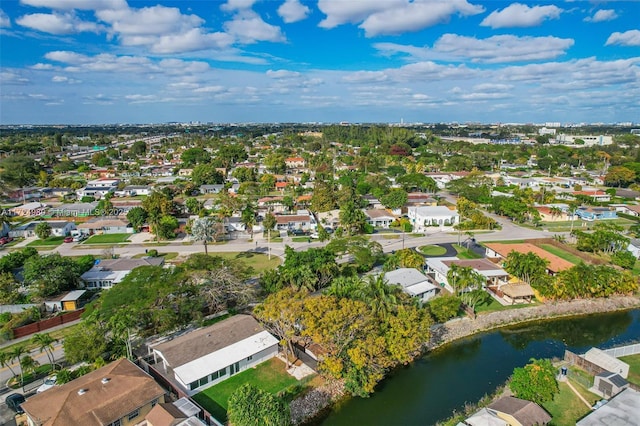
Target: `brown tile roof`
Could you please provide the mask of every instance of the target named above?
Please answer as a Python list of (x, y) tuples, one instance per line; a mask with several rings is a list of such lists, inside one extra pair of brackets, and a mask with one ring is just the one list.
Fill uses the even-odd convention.
[[(61, 386), (53, 388), (29, 398), (22, 406), (29, 417), (41, 426), (56, 426), (81, 425), (85, 426), (100, 425), (105, 425), (123, 417), (137, 409), (164, 395), (165, 391), (147, 374), (127, 359), (123, 358)], [(81, 388), (87, 391), (81, 395), (77, 394)], [(103, 378), (109, 378), (108, 383), (102, 383)]]
[(369, 218), (374, 219), (384, 217), (388, 217), (395, 218), (395, 215), (392, 214), (386, 210), (382, 209), (369, 209), (364, 211), (364, 212)]
[(501, 268), (489, 260), (485, 258), (481, 259), (472, 259), (452, 260), (442, 261), (445, 265), (449, 266), (453, 264), (463, 267), (470, 267), (478, 271), (488, 271), (501, 270)]
[(276, 220), (278, 224), (283, 224), (295, 222), (309, 222), (310, 220), (310, 216), (308, 215), (276, 215)]
[(500, 243), (485, 243), (484, 245), (497, 253), (505, 259), (511, 251), (516, 251), (522, 253), (532, 252), (544, 259), (549, 261), (547, 268), (554, 273), (570, 268), (574, 266), (572, 263), (557, 256), (539, 247), (529, 243), (510, 244)]
[(538, 405), (536, 403), (511, 396), (507, 396), (499, 399), (488, 406), (489, 409), (511, 415), (523, 425), (521, 426), (536, 426), (549, 424), (552, 418), (545, 410)]
[(175, 426), (188, 417), (174, 405), (170, 403), (161, 403), (152, 408), (152, 410), (145, 416), (148, 426)]
[(193, 331), (170, 341), (155, 346), (154, 349), (162, 354), (170, 366), (175, 368), (214, 352), (232, 344), (252, 336), (265, 330), (251, 315), (236, 315), (232, 317), (210, 326)]

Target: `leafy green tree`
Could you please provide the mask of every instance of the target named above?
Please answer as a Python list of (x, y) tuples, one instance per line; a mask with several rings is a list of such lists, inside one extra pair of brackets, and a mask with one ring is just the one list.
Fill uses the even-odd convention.
[(109, 342), (107, 336), (109, 336), (109, 331), (105, 327), (94, 321), (88, 321), (84, 320), (74, 328), (65, 338), (63, 342), (63, 346), (66, 360), (71, 364), (82, 362), (92, 362), (101, 357), (107, 352)]
[(440, 323), (443, 323), (456, 316), (457, 316), (462, 301), (457, 296), (449, 295), (442, 295), (431, 300), (428, 304), (430, 312), (436, 321)]
[(145, 223), (148, 215), (146, 210), (141, 207), (135, 207), (128, 211), (126, 216), (128, 221), (130, 222), (133, 228), (139, 231)]
[(275, 227), (277, 222), (276, 219), (274, 215), (270, 213), (268, 213), (265, 217), (262, 224), (263, 224), (264, 230), (267, 231), (268, 237), (270, 237), (271, 233), (271, 232)]
[(255, 182), (257, 179), (257, 173), (255, 168), (242, 167), (238, 167), (233, 170), (232, 175), (235, 178), (241, 183), (246, 182)]
[(79, 265), (72, 259), (68, 257), (64, 257), (57, 253), (44, 256), (35, 256), (30, 258), (25, 262), (23, 274), (25, 284), (29, 285), (33, 289), (36, 296), (42, 298), (57, 295), (65, 291), (69, 291), (78, 288), (81, 273)]
[(402, 288), (397, 285), (391, 285), (384, 279), (384, 275), (381, 274), (376, 276), (370, 274), (363, 280), (363, 284), (359, 287), (358, 291), (355, 295), (355, 298), (363, 301), (369, 306), (373, 314), (377, 317), (385, 319), (397, 308), (402, 292)]
[(0, 161), (0, 179), (4, 184), (6, 186), (14, 188), (20, 188), (28, 185), (34, 182), (40, 170), (39, 164), (29, 157), (22, 155), (10, 155)]
[(36, 225), (35, 230), (36, 236), (41, 239), (46, 239), (50, 237), (52, 232), (52, 230), (51, 225), (47, 222), (41, 222)]
[(619, 250), (611, 255), (612, 263), (621, 267), (628, 270), (633, 269), (637, 259), (635, 257), (632, 253), (626, 250)]
[(0, 351), (0, 365), (3, 367), (7, 367), (11, 372), (13, 377), (16, 377), (16, 373), (13, 369), (13, 356), (11, 352), (7, 351)]
[(364, 232), (367, 221), (365, 213), (351, 200), (341, 206), (339, 216), (341, 227), (346, 231), (347, 235), (353, 235), (360, 234)]
[(175, 231), (179, 226), (177, 218), (173, 216), (169, 215), (163, 215), (154, 229), (155, 236), (160, 239), (168, 239), (175, 238)]
[(207, 151), (202, 148), (189, 148), (182, 152), (180, 159), (183, 163), (184, 167), (189, 167), (193, 166), (197, 164), (207, 163), (211, 160), (211, 156)]
[(611, 186), (626, 186), (629, 184), (634, 182), (636, 178), (636, 172), (624, 166), (614, 166), (609, 168), (605, 177), (605, 184)]
[(256, 216), (254, 207), (250, 203), (241, 211), (241, 220), (242, 224), (244, 224), (246, 232), (250, 234), (251, 238), (253, 238), (253, 228), (256, 223)]
[(334, 189), (332, 184), (325, 182), (320, 181), (316, 181), (314, 187), (311, 202), (311, 207), (313, 211), (318, 212), (325, 212), (334, 209), (336, 204), (336, 197)]
[(404, 268), (414, 268), (420, 270), (423, 268), (425, 260), (423, 256), (415, 250), (411, 249), (403, 249), (396, 252), (395, 254), (398, 258), (400, 266)]
[(248, 157), (247, 151), (243, 145), (237, 143), (235, 144), (225, 144), (220, 147), (217, 153), (216, 158), (216, 163), (227, 169), (236, 163), (242, 161), (246, 160)]
[(19, 290), (19, 285), (16, 280), (14, 275), (9, 272), (0, 272), (0, 304), (14, 304), (19, 300), (21, 296)]
[(555, 378), (556, 370), (550, 360), (546, 359), (534, 359), (532, 358), (527, 366), (514, 369), (513, 374), (509, 383), (509, 387), (514, 393), (516, 397), (534, 402), (541, 405), (545, 402), (553, 400), (555, 394), (559, 392), (558, 384)]
[(195, 166), (192, 172), (191, 177), (194, 185), (197, 187), (201, 185), (212, 184), (220, 184), (224, 183), (224, 176), (216, 168), (213, 164), (200, 164)]
[(230, 423), (236, 426), (254, 426), (258, 425), (281, 426), (289, 426), (291, 422), (289, 407), (284, 400), (249, 383), (246, 383), (233, 392), (229, 399), (227, 412)]
[(438, 189), (436, 182), (432, 178), (425, 175), (421, 173), (410, 173), (399, 177), (396, 181), (402, 186), (405, 191), (409, 192), (413, 191), (430, 192), (436, 192)]
[(274, 152), (267, 155), (264, 160), (264, 164), (271, 173), (282, 174), (286, 171), (285, 156)]
[(548, 261), (544, 259), (532, 252), (525, 253), (521, 253), (514, 250), (509, 253), (503, 266), (508, 273), (520, 279), (534, 287), (544, 279), (546, 275)]
[(393, 189), (380, 198), (380, 202), (387, 208), (392, 209), (396, 209), (400, 208), (406, 204), (408, 199), (408, 196), (406, 191), (402, 189)]
[(202, 210), (203, 206), (201, 202), (197, 199), (194, 197), (190, 197), (185, 200), (185, 205), (190, 213), (193, 214), (197, 214)]
[(46, 333), (35, 333), (31, 338), (31, 343), (36, 344), (40, 352), (40, 353), (45, 352), (48, 358), (49, 362), (55, 371), (55, 356), (53, 352), (54, 348), (54, 344), (58, 341), (52, 338), (50, 334)]
[(130, 149), (129, 148), (129, 153), (133, 155), (134, 156), (143, 156), (146, 154), (147, 150), (147, 146), (145, 141), (140, 140), (133, 143)]
[(20, 365), (21, 369), (21, 378), (24, 379), (24, 376), (28, 374), (32, 374), (37, 370), (35, 369), (39, 366), (39, 362), (34, 359), (34, 358), (27, 354), (22, 356), (19, 360)]

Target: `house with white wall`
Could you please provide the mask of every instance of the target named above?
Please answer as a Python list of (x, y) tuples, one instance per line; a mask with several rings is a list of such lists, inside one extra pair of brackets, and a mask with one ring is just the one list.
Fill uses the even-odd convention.
[(278, 351), (278, 340), (266, 330), (250, 315), (236, 315), (210, 326), (193, 331), (152, 347), (150, 351), (154, 358), (155, 368), (172, 381), (177, 382), (187, 394), (193, 395), (238, 373), (276, 356)]
[(415, 232), (424, 232), (431, 227), (439, 227), (452, 226), (460, 222), (460, 217), (456, 209), (450, 209), (445, 206), (419, 206), (417, 207), (408, 207), (407, 214)]
[(439, 288), (430, 281), (428, 277), (416, 269), (414, 268), (401, 268), (388, 272), (383, 276), (389, 285), (398, 285), (402, 287), (403, 291), (422, 302), (427, 302), (436, 295), (439, 290)]

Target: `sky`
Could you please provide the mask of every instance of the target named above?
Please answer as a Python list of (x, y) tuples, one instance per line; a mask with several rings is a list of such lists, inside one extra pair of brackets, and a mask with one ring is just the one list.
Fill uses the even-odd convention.
[(232, 123), (300, 122), (403, 123), (470, 122), (493, 123), (640, 123), (640, 0), (527, 2), (454, 0), (180, 0), (3, 0), (0, 4), (0, 124), (88, 124), (193, 122)]

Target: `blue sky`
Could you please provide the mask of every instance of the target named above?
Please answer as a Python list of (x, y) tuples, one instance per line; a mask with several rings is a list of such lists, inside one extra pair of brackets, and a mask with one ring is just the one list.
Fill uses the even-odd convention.
[(52, 124), (159, 123), (172, 121), (231, 122), (444, 122), (525, 123), (640, 122), (640, 1), (580, 1), (524, 2), (456, 0), (229, 0), (225, 1), (39, 0), (3, 0), (0, 4), (0, 124)]

